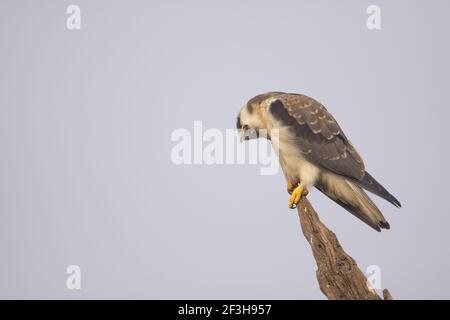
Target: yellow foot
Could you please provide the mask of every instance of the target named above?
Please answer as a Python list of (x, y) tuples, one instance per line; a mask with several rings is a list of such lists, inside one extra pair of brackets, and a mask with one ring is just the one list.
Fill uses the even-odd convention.
[(306, 196), (309, 193), (306, 187), (303, 183), (301, 183), (292, 191), (291, 196), (289, 202), (289, 208), (293, 209), (296, 208), (302, 196)]

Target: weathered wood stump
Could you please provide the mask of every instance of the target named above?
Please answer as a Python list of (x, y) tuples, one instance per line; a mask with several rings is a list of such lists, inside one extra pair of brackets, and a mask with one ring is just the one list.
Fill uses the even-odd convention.
[(383, 299), (376, 292), (368, 286), (366, 277), (358, 267), (354, 259), (347, 254), (341, 246), (335, 234), (324, 225), (320, 220), (316, 212), (306, 197), (303, 197), (297, 208), (303, 233), (305, 237), (311, 246), (318, 268), (316, 273), (320, 288), (327, 298), (331, 300), (383, 300), (393, 300), (387, 288), (383, 292)]

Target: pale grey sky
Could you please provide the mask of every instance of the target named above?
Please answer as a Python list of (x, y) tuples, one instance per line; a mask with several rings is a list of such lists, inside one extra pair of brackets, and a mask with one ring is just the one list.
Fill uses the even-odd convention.
[[(355, 1), (172, 1), (2, 0), (0, 6), (0, 175), (0, 298), (150, 298), (323, 299), (315, 277), (316, 266), (309, 246), (301, 233), (296, 213), (287, 209), (288, 196), (282, 174), (261, 177), (256, 166), (176, 166), (170, 161), (171, 133), (178, 128), (191, 129), (195, 120), (202, 120), (206, 128), (234, 128), (237, 112), (246, 101), (258, 93), (274, 90), (303, 93), (320, 100), (339, 122), (365, 160), (367, 169), (403, 202), (400, 210), (376, 198), (392, 229), (378, 234), (315, 190), (309, 197), (324, 222), (336, 233), (347, 252), (354, 257), (362, 269), (377, 264), (382, 270), (382, 286), (389, 288), (394, 298), (450, 298), (448, 231), (450, 205), (447, 199), (450, 154), (448, 141), (450, 56), (450, 21), (446, 16), (450, 9), (449, 1)], [(78, 264), (82, 271), (82, 290), (73, 292), (66, 288), (66, 266)], [(382, 31), (368, 31), (366, 9), (372, 3), (382, 7)], [(67, 5), (78, 4), (82, 10), (81, 31), (66, 30)]]

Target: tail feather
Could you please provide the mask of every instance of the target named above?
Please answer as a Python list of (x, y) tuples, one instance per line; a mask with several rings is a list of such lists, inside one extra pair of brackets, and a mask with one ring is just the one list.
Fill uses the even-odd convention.
[(316, 182), (315, 187), (345, 209), (377, 231), (381, 231), (381, 229), (390, 229), (390, 226), (378, 208), (364, 191), (361, 187), (339, 176), (330, 176), (325, 179), (320, 179)]
[(352, 180), (352, 182), (356, 184), (362, 188), (374, 194), (379, 196), (389, 202), (395, 206), (399, 208), (401, 207), (401, 203), (390, 193), (377, 181), (367, 172), (365, 172), (365, 174), (362, 180)]

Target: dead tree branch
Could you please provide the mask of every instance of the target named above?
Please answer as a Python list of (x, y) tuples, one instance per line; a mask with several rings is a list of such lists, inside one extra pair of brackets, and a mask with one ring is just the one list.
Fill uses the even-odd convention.
[(298, 207), (298, 212), (303, 233), (305, 237), (311, 246), (318, 268), (316, 273), (320, 288), (327, 298), (331, 300), (383, 300), (393, 300), (387, 288), (383, 292), (383, 299), (373, 290), (368, 287), (366, 277), (358, 267), (354, 259), (347, 254), (341, 246), (335, 234), (326, 227), (320, 220), (316, 212), (308, 200), (304, 197)]

